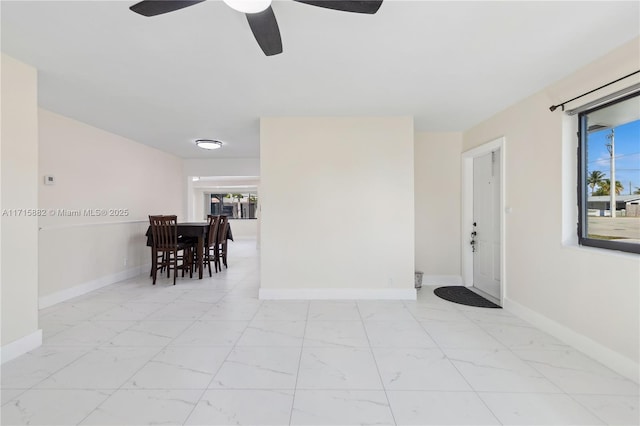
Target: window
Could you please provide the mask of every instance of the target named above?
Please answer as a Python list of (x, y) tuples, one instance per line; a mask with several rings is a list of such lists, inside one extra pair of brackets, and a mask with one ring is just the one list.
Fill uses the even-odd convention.
[(640, 93), (635, 93), (616, 100), (585, 111), (579, 114), (579, 157), (578, 192), (579, 214), (578, 234), (580, 244), (590, 246), (636, 253), (640, 253)]
[(253, 192), (246, 192), (244, 193), (209, 193), (205, 195), (210, 202), (210, 209), (209, 213), (213, 215), (225, 215), (232, 219), (257, 219), (257, 193)]

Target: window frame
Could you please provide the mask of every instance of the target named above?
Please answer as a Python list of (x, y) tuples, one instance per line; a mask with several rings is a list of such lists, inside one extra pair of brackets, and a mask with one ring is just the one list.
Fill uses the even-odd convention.
[(587, 229), (588, 219), (588, 211), (587, 207), (588, 195), (588, 185), (586, 184), (587, 166), (587, 151), (586, 147), (587, 139), (586, 116), (590, 113), (636, 97), (640, 99), (640, 90), (629, 94), (586, 110), (582, 111), (578, 114), (578, 148), (577, 152), (578, 158), (578, 180), (577, 185), (578, 219), (577, 227), (578, 241), (579, 245), (584, 246), (611, 250), (615, 250), (629, 253), (640, 254), (640, 244), (632, 243), (626, 243), (615, 240), (606, 240), (589, 238)]

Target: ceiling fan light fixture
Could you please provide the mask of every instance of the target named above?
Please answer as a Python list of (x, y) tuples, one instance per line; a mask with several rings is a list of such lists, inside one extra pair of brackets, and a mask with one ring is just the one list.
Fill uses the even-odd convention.
[(199, 147), (203, 149), (212, 150), (218, 149), (222, 147), (222, 142), (216, 140), (206, 139), (199, 139), (195, 141), (195, 144)]
[(271, 4), (272, 0), (223, 0), (229, 7), (240, 12), (247, 13), (258, 13), (263, 11), (267, 9)]

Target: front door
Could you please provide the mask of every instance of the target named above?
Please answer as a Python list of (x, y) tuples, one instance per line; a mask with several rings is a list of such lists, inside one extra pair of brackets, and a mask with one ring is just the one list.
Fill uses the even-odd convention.
[(500, 199), (500, 149), (473, 159), (473, 230), (472, 234), (473, 254), (473, 286), (496, 299), (500, 300)]

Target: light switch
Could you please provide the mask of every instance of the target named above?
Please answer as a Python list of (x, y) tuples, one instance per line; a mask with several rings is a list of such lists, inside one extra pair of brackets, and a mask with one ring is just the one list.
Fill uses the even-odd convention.
[(55, 180), (54, 176), (50, 175), (46, 175), (45, 177), (44, 175), (44, 181), (45, 185), (53, 185), (55, 184)]

